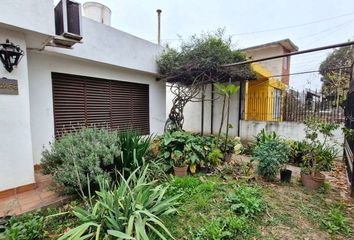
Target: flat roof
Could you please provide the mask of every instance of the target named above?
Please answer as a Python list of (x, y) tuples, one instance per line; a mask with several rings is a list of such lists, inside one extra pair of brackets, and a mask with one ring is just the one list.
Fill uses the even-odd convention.
[(240, 50), (243, 51), (253, 50), (265, 48), (272, 46), (276, 46), (279, 45), (286, 49), (290, 52), (294, 52), (299, 50), (299, 48), (289, 39), (282, 39), (282, 40), (271, 42), (263, 44), (250, 47), (242, 49)]

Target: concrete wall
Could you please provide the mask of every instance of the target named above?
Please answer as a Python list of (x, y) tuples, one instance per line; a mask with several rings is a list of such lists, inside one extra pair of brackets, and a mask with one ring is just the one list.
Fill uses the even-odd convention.
[(4, 42), (8, 38), (15, 44), (20, 46), (21, 49), (25, 51), (24, 56), (16, 69), (9, 73), (1, 65), (0, 70), (0, 78), (4, 77), (18, 80), (19, 95), (4, 95), (0, 94), (0, 191), (11, 188), (32, 183), (34, 182), (33, 164), (32, 157), (32, 146), (30, 126), (30, 115), (29, 94), (27, 60), (26, 45), (23, 34), (16, 32), (0, 29), (0, 43)]
[[(263, 129), (267, 131), (275, 131), (279, 135), (289, 139), (297, 140), (301, 140), (305, 139), (305, 126), (303, 123), (291, 122), (281, 122), (259, 121), (249, 121), (241, 120), (241, 124), (240, 137), (243, 142), (248, 142), (253, 141), (255, 136)], [(342, 152), (342, 145), (344, 142), (344, 137), (343, 133), (341, 129), (337, 129), (334, 133), (334, 136), (330, 144), (336, 144), (339, 150)], [(323, 140), (322, 136), (321, 137)]]
[[(213, 133), (217, 134), (220, 126), (223, 100), (222, 97), (215, 92), (214, 95), (214, 113), (211, 117), (211, 85), (208, 85), (205, 90), (204, 115), (204, 134), (211, 134), (211, 120), (213, 117)], [(189, 102), (186, 106), (184, 110), (184, 117), (185, 119), (183, 127), (184, 130), (201, 133), (202, 107), (202, 101), (196, 102)], [(233, 126), (233, 128), (229, 130), (230, 135), (235, 136), (237, 135), (239, 112), (239, 91), (233, 96), (232, 96), (230, 108), (230, 122)], [(174, 95), (170, 92), (170, 88), (168, 86), (166, 89), (166, 102), (167, 100), (166, 109), (166, 120), (168, 117), (168, 115), (172, 106), (172, 102)], [(225, 112), (225, 117), (224, 126), (222, 131), (225, 132), (226, 130), (226, 109)], [(199, 94), (198, 99), (201, 99), (201, 94)]]
[(34, 52), (28, 52), (29, 63), (30, 95), (31, 117), (31, 123), (33, 147), (33, 154), (34, 164), (40, 163), (43, 146), (48, 147), (49, 142), (53, 140), (54, 132), (54, 126), (53, 109), (51, 73), (55, 72), (80, 75), (85, 76), (116, 80), (140, 83), (149, 84), (150, 98), (150, 132), (157, 134), (162, 133), (166, 115), (165, 110), (165, 83), (161, 81), (156, 81), (153, 75), (135, 71), (129, 71), (125, 69), (116, 67), (110, 65), (87, 61), (80, 60), (70, 57), (66, 57), (50, 54), (46, 54)]

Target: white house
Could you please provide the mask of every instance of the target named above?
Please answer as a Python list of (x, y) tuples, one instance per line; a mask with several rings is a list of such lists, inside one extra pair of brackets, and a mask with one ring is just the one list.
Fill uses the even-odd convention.
[[(35, 187), (34, 166), (40, 163), (42, 149), (54, 140), (56, 132), (71, 124), (93, 124), (106, 123), (113, 128), (123, 128), (129, 125), (139, 129), (144, 133), (162, 133), (165, 120), (165, 84), (156, 80), (157, 73), (156, 58), (161, 48), (155, 44), (110, 27), (109, 10), (102, 19), (103, 23), (81, 16), (81, 6), (70, 0), (62, 0), (55, 13), (53, 0), (0, 0), (0, 8), (4, 10), (0, 16), (0, 44), (5, 44), (7, 39), (23, 51), (23, 56), (17, 67), (11, 72), (0, 66), (0, 196), (26, 190)], [(101, 20), (98, 12), (89, 7), (88, 13), (93, 18)], [(0, 54), (2, 54), (5, 45), (1, 45)]]

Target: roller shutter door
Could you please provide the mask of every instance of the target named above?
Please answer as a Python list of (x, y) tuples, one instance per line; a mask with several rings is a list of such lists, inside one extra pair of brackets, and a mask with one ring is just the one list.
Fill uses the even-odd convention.
[(141, 134), (149, 134), (149, 85), (102, 79), (57, 73), (52, 73), (54, 120), (56, 138), (66, 131), (73, 131), (84, 126), (89, 127), (95, 126), (100, 127), (107, 127), (111, 129), (119, 129), (124, 130), (130, 128), (135, 130)]

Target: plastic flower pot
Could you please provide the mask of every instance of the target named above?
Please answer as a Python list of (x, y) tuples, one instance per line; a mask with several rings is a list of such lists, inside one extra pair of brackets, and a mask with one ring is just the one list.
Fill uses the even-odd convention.
[(178, 176), (182, 177), (187, 175), (187, 172), (188, 166), (179, 167), (173, 166), (174, 171), (174, 175), (177, 176)]
[(320, 188), (324, 183), (325, 179), (325, 177), (322, 173), (318, 172), (317, 171), (313, 177), (311, 174), (309, 174), (301, 173), (301, 180), (304, 187), (311, 190), (316, 190)]
[(280, 176), (281, 182), (283, 182), (290, 183), (291, 181), (292, 171), (287, 169), (282, 169), (280, 172)]

